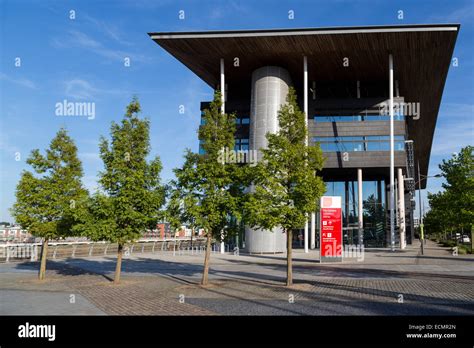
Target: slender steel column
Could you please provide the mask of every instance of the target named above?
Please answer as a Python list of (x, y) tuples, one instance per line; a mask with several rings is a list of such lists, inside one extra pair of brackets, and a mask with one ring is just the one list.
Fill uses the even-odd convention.
[(222, 57), (220, 60), (220, 82), (221, 102), (221, 112), (224, 113), (225, 113), (225, 75), (224, 64), (224, 60)]
[[(224, 64), (224, 60), (222, 57), (220, 60), (220, 82), (221, 102), (221, 113), (225, 114), (225, 79)], [(225, 253), (225, 249), (224, 236), (222, 232), (221, 234), (221, 243), (220, 252), (221, 254)]]
[(404, 177), (402, 173), (402, 169), (398, 167), (397, 171), (398, 177), (398, 201), (399, 211), (400, 245), (400, 249), (405, 249), (406, 245), (406, 235), (405, 212), (405, 205), (404, 182)]
[(393, 58), (392, 54), (389, 54), (389, 103), (390, 125), (390, 182), (389, 186), (390, 196), (390, 226), (391, 248), (392, 251), (395, 251), (395, 222), (394, 209), (395, 205), (394, 192), (394, 122), (393, 101), (394, 95), (394, 90), (393, 71)]
[(419, 207), (418, 206), (419, 214), (419, 233), (420, 231), (419, 237), (421, 244), (421, 255), (424, 255), (424, 242), (423, 217), (422, 202), (422, 198), (421, 193), (422, 195), (421, 186), (421, 178), (419, 160), (417, 161), (418, 177), (418, 182)]
[(363, 245), (363, 184), (362, 186), (363, 179), (362, 174), (362, 170), (360, 167), (357, 171), (358, 183), (358, 243), (359, 245)]
[[(308, 73), (307, 58), (308, 57), (304, 56), (304, 109), (305, 119), (306, 129), (308, 126)], [(308, 246), (308, 220), (306, 220), (304, 230), (304, 247), (305, 253), (309, 253)], [(305, 143), (306, 146), (308, 146), (308, 136), (306, 136)]]

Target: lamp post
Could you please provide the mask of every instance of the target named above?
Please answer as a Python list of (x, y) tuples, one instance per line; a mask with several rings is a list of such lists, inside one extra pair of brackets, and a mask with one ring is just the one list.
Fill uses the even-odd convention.
[[(418, 173), (418, 179), (419, 201), (419, 217), (420, 215), (419, 221), (420, 233), (421, 251), (421, 255), (424, 255), (424, 234), (423, 225), (424, 207), (422, 207), (421, 190), (421, 176), (424, 179), (437, 177), (436, 178), (442, 177), (442, 175), (441, 174), (437, 174), (433, 176), (425, 176), (420, 174), (420, 170), (419, 161), (417, 161)], [(416, 184), (415, 182), (415, 186), (416, 188)]]

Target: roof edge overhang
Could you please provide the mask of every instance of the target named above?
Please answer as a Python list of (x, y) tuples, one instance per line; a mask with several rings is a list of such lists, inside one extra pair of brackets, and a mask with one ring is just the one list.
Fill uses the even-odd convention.
[[(414, 37), (423, 36), (430, 47), (429, 53), (424, 52), (425, 47), (413, 47), (413, 42), (405, 48), (398, 41), (398, 50), (413, 49), (420, 55), (420, 60), (424, 59), (437, 69), (431, 68), (428, 64), (421, 65), (422, 70), (414, 72), (420, 74), (407, 79), (401, 77), (401, 81), (418, 80), (418, 85), (409, 87), (405, 94), (411, 101), (418, 101), (424, 105), (428, 105), (429, 109), (418, 125), (409, 120), (410, 138), (415, 140), (415, 157), (420, 158), (420, 169), (422, 175), (427, 175), (428, 171), (430, 154), (436, 122), (450, 64), (461, 25), (457, 23), (445, 23), (441, 24), (417, 24), (331, 27), (238, 30), (163, 32), (148, 32), (150, 38), (192, 71), (196, 75), (214, 89), (219, 77), (219, 58), (235, 57), (232, 51), (237, 45), (232, 44), (239, 43), (266, 40), (271, 41), (280, 36), (284, 39), (294, 36), (307, 39), (311, 36), (318, 37), (321, 41), (326, 40), (326, 36), (333, 36), (338, 42), (351, 40), (351, 36), (358, 37), (371, 36), (378, 37), (401, 36), (410, 35)], [(385, 61), (381, 63), (376, 61), (377, 64), (370, 65), (371, 71), (388, 69), (388, 65)], [(399, 75), (403, 69), (405, 76), (413, 72), (406, 66), (401, 70), (400, 60), (397, 60), (395, 70)], [(307, 53), (310, 57), (315, 53), (301, 48), (293, 54)], [(207, 45), (218, 49), (202, 51), (198, 51)], [(420, 91), (421, 82), (427, 86), (432, 86), (426, 90)], [(391, 52), (385, 43), (381, 43), (381, 49)], [(421, 184), (422, 188), (426, 187), (427, 180), (423, 179)], [(427, 75), (432, 79), (428, 82), (422, 81)], [(325, 72), (333, 70), (327, 69), (321, 69)], [(255, 56), (261, 52), (252, 52)], [(302, 65), (298, 65), (297, 69), (302, 69)], [(439, 41), (441, 37), (448, 39)]]
[(203, 31), (163, 32), (149, 32), (148, 34), (153, 40), (174, 39), (209, 38), (244, 37), (256, 37), (279, 36), (308, 35), (354, 34), (357, 33), (376, 33), (411, 32), (436, 31), (458, 31), (461, 25), (457, 23), (448, 23), (444, 24), (433, 24), (397, 25), (375, 26), (352, 26), (332, 27), (310, 28), (292, 28), (270, 29), (241, 30), (207, 31)]

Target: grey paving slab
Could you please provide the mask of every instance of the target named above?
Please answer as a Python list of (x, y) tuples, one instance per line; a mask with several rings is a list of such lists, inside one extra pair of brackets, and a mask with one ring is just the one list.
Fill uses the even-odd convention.
[[(403, 251), (392, 252), (385, 249), (369, 249), (361, 260), (348, 260), (335, 264), (321, 264), (318, 260), (318, 250), (313, 250), (307, 254), (295, 249), (293, 268), (295, 285), (289, 288), (284, 285), (286, 277), (286, 254), (258, 255), (238, 255), (211, 253), (210, 284), (207, 288), (198, 285), (202, 275), (204, 254), (184, 252), (135, 253), (124, 258), (122, 268), (122, 281), (119, 285), (111, 283), (116, 261), (114, 257), (90, 257), (48, 261), (47, 281), (39, 282), (36, 278), (38, 263), (0, 264), (1, 314), (87, 314), (138, 315), (392, 315), (474, 315), (474, 255), (453, 256), (447, 249), (428, 242), (425, 255), (421, 256), (418, 248), (410, 247)], [(76, 307), (71, 308), (68, 301), (71, 293), (76, 294)], [(178, 299), (181, 295), (186, 299), (182, 304)], [(295, 300), (291, 304), (288, 300), (290, 296)]]
[(210, 299), (190, 299), (189, 303), (217, 312), (223, 315), (266, 315), (270, 316), (281, 315), (309, 315), (313, 316), (322, 315), (404, 315), (474, 315), (474, 304), (459, 303), (447, 306), (434, 303), (421, 304), (417, 303), (408, 303), (402, 304), (367, 301), (337, 302), (324, 300), (318, 301), (298, 301), (292, 304), (287, 301), (265, 300), (252, 301), (248, 300)]
[[(0, 290), (0, 315), (104, 315), (105, 313), (94, 305), (80, 294), (69, 292), (61, 292), (30, 290), (31, 291), (15, 290)], [(71, 295), (74, 295), (74, 303), (70, 303)]]

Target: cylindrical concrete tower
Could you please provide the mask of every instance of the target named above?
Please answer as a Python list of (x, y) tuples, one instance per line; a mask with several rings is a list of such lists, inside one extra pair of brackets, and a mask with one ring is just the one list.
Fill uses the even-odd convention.
[[(277, 116), (281, 105), (285, 103), (289, 88), (291, 85), (291, 79), (287, 70), (280, 67), (272, 66), (265, 66), (254, 71), (252, 75), (250, 121), (250, 133), (249, 146), (251, 150), (257, 150), (267, 147), (266, 132), (274, 133), (278, 131), (278, 120)], [(272, 231), (264, 230), (256, 230), (246, 227), (245, 230), (247, 251), (253, 253), (261, 253), (286, 252), (286, 235), (282, 232), (281, 228), (276, 228)], [(258, 153), (258, 159), (260, 161), (262, 154)]]

